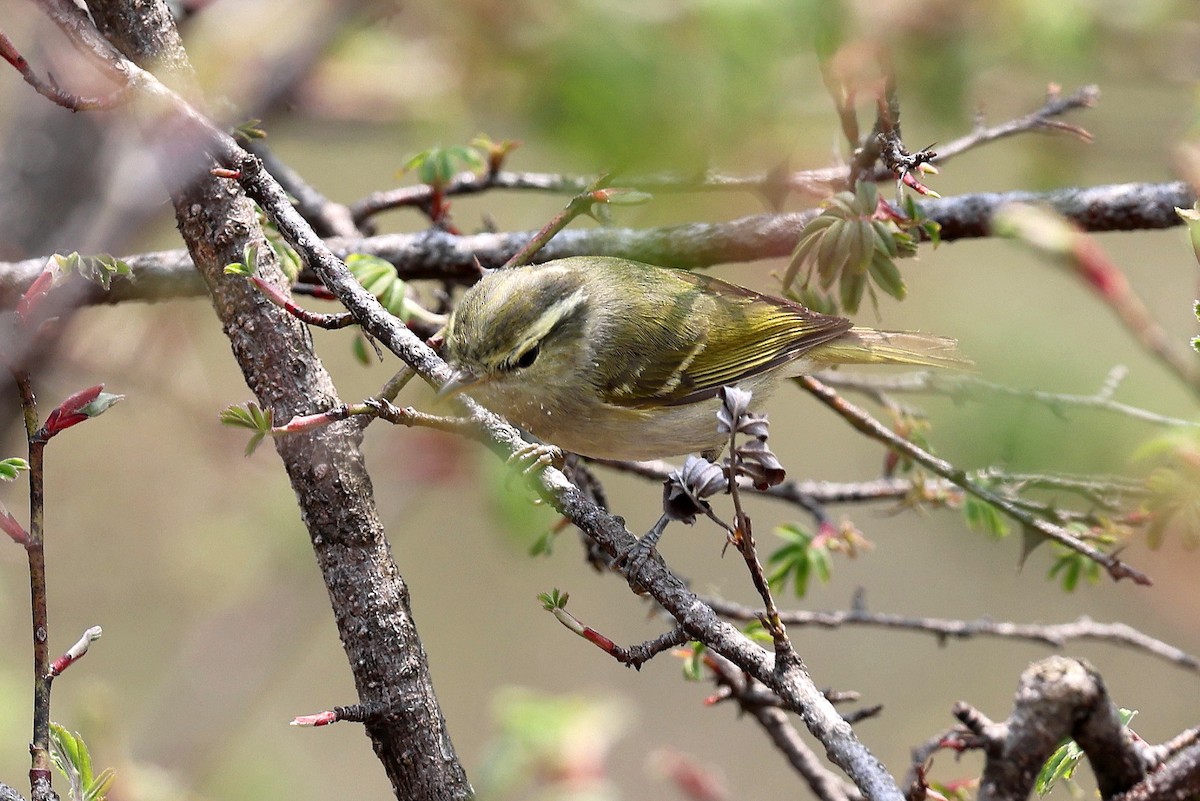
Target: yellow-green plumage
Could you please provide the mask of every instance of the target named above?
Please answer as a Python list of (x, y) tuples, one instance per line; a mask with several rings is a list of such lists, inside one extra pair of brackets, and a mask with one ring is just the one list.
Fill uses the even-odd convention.
[(717, 390), (726, 385), (748, 388), (761, 403), (783, 379), (835, 363), (884, 363), (935, 366), (961, 365), (950, 339), (922, 334), (857, 328), (844, 318), (816, 313), (794, 302), (765, 295), (711, 277), (608, 257), (574, 257), (539, 265), (492, 272), (464, 294), (447, 327), (445, 353), (456, 372), (451, 391), (463, 391), (546, 442), (585, 455), (604, 458), (645, 459), (718, 449), (722, 439), (716, 428)]

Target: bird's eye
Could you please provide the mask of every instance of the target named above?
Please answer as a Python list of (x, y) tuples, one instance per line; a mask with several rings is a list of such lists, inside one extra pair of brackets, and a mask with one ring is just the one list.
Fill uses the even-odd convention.
[(540, 351), (540, 343), (525, 351), (517, 360), (515, 364), (516, 368), (521, 369), (530, 367), (536, 360)]

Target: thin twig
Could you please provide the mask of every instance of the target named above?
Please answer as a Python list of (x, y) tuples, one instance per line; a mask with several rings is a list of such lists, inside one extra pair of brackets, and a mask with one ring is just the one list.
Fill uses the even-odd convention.
[[(896, 614), (872, 612), (862, 608), (853, 608), (842, 611), (819, 611), (797, 610), (780, 612), (781, 619), (788, 625), (830, 628), (856, 626), (927, 633), (937, 637), (941, 644), (950, 639), (969, 639), (980, 637), (1021, 640), (1061, 648), (1073, 641), (1092, 641), (1116, 645), (1144, 652), (1190, 672), (1200, 673), (1200, 658), (1122, 623), (1101, 623), (1084, 616), (1072, 622), (1053, 624), (1020, 623), (982, 618), (974, 620), (905, 616)], [(749, 621), (758, 619), (763, 610), (718, 598), (705, 598), (706, 602), (720, 614), (734, 620)]]
[(776, 747), (820, 801), (861, 801), (863, 796), (854, 786), (850, 785), (828, 770), (817, 755), (809, 748), (789, 721), (785, 712), (776, 705), (759, 703), (756, 696), (766, 690), (762, 685), (748, 679), (740, 669), (719, 655), (708, 654), (705, 663), (712, 671), (720, 686), (727, 691), (725, 697), (735, 702), (758, 722)]
[[(821, 198), (847, 186), (851, 171), (848, 165), (782, 173), (774, 170), (741, 175), (708, 170), (692, 175), (670, 173), (614, 177), (621, 185), (653, 193), (691, 193), (745, 191), (770, 199), (793, 192), (812, 198)], [(990, 127), (980, 127), (968, 134), (939, 147), (935, 162), (940, 163), (989, 142), (1033, 130), (1059, 130), (1078, 136), (1086, 133), (1076, 127), (1056, 122), (1051, 119), (1068, 111), (1093, 106), (1100, 93), (1095, 86), (1086, 86), (1063, 98), (1052, 97), (1039, 109), (1027, 115)], [(580, 194), (593, 184), (597, 177), (547, 173), (498, 170), (481, 173), (463, 172), (451, 179), (442, 189), (443, 196), (473, 195), (493, 190), (530, 191), (564, 194)], [(398, 208), (427, 208), (434, 193), (429, 185), (417, 185), (373, 193), (350, 207), (353, 220), (359, 225), (383, 211)], [(895, 178), (886, 168), (880, 166), (871, 177), (878, 182)]]
[(1069, 394), (1019, 388), (996, 383), (970, 375), (918, 371), (894, 375), (866, 375), (861, 373), (826, 371), (816, 374), (822, 382), (839, 389), (857, 391), (877, 399), (883, 394), (899, 394), (903, 393), (943, 395), (955, 400), (979, 400), (994, 396), (1005, 396), (1028, 400), (1042, 404), (1060, 416), (1070, 407), (1087, 408), (1116, 414), (1150, 424), (1169, 427), (1200, 427), (1200, 421), (1171, 417), (1113, 400), (1112, 396), (1117, 386), (1129, 372), (1124, 366), (1112, 368), (1099, 390), (1091, 395)]
[(1105, 568), (1113, 579), (1131, 578), (1135, 583), (1146, 585), (1151, 583), (1149, 577), (1110, 554), (1105, 553), (1082, 540), (1070, 531), (1036, 516), (1021, 508), (1009, 499), (969, 479), (965, 471), (929, 453), (893, 432), (862, 410), (842, 398), (828, 386), (811, 376), (803, 376), (795, 380), (824, 404), (839, 414), (857, 430), (881, 442), (995, 507), (1003, 513), (1043, 535), (1087, 557)]
[(108, 95), (92, 97), (77, 95), (66, 91), (57, 85), (52, 77), (44, 80), (37, 75), (9, 38), (0, 31), (0, 56), (10, 63), (21, 75), (24, 80), (40, 95), (47, 98), (56, 104), (71, 111), (104, 110), (121, 106), (129, 101), (130, 85), (121, 85)]
[(1079, 127), (1052, 119), (1072, 110), (1093, 108), (1100, 98), (1099, 86), (1087, 85), (1066, 96), (1061, 95), (1059, 87), (1052, 85), (1048, 90), (1046, 102), (1041, 108), (1021, 117), (989, 127), (978, 126), (972, 133), (938, 146), (937, 164), (991, 142), (1018, 134), (1040, 130), (1071, 135), (1085, 142), (1092, 142), (1091, 134)]

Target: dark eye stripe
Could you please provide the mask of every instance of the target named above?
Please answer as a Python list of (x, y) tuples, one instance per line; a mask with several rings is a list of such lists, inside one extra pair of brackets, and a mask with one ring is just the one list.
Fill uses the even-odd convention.
[(527, 350), (515, 361), (515, 368), (522, 369), (530, 367), (536, 360), (540, 352), (540, 342)]

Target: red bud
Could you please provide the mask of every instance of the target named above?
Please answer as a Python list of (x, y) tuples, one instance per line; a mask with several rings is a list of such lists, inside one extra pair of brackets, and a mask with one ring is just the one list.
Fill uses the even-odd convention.
[(0, 530), (3, 530), (15, 542), (23, 545), (27, 543), (29, 538), (28, 533), (10, 513), (3, 509), (0, 509)]
[(36, 307), (38, 303), (52, 288), (53, 274), (50, 270), (44, 270), (33, 282), (22, 296), (16, 307), (16, 313), (23, 320), (28, 319), (31, 313)]

